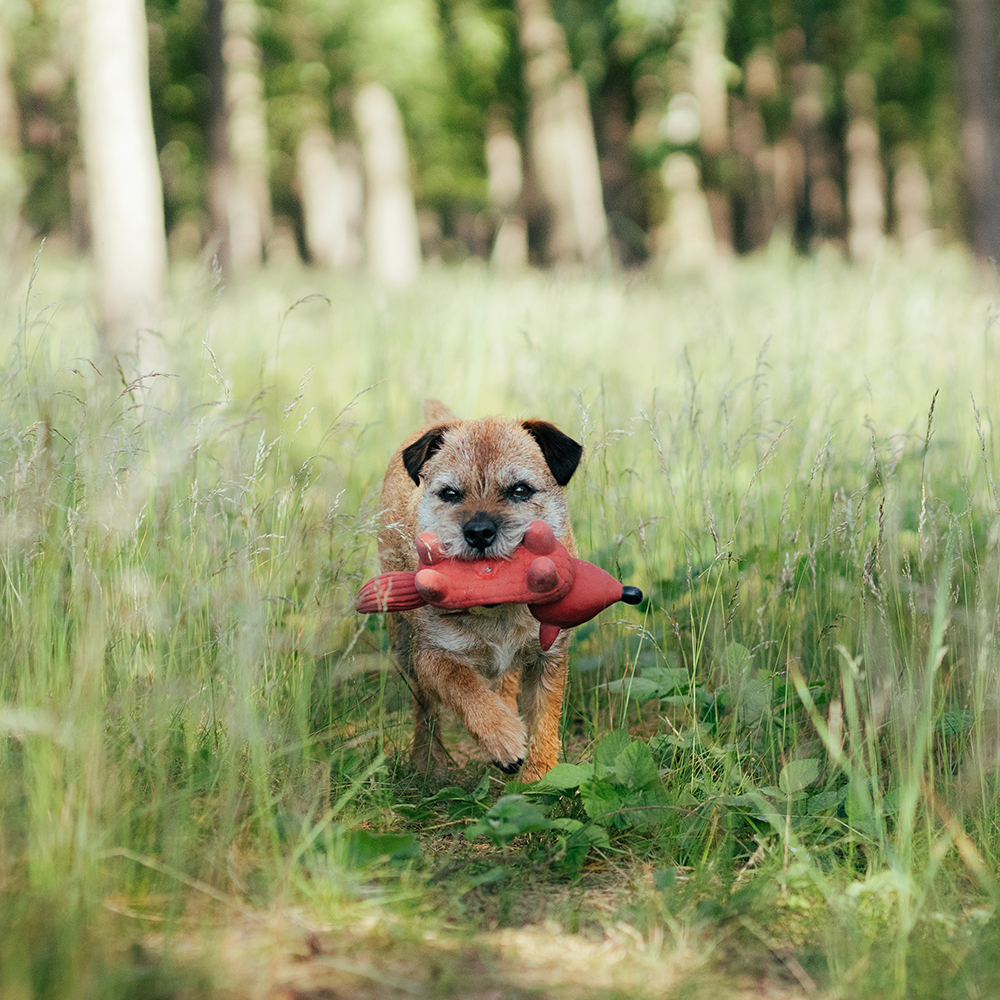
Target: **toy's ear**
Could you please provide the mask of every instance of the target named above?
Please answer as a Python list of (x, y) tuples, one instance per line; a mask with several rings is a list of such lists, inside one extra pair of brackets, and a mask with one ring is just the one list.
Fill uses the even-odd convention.
[(451, 428), (448, 424), (432, 428), (424, 434), (415, 442), (403, 449), (402, 456), (403, 463), (408, 473), (416, 485), (420, 483), (420, 472), (423, 466), (440, 448), (443, 442), (445, 433)]
[(560, 486), (565, 486), (573, 475), (579, 463), (583, 450), (582, 446), (549, 422), (537, 420), (523, 421), (522, 426), (536, 441), (555, 479)]

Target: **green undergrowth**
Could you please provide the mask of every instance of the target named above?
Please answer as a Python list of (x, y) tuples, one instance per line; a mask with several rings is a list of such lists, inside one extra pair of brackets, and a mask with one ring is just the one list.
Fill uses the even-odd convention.
[[(252, 288), (215, 290), (207, 276), (181, 270), (165, 331), (170, 364), (141, 379), (89, 349), (77, 296), (87, 279), (70, 261), (40, 271), (5, 298), (0, 444), (0, 996), (148, 997), (286, 995), (461, 996), (475, 973), (505, 995), (664, 996), (761, 989), (768, 975), (789, 995), (955, 997), (992, 995), (998, 965), (1000, 497), (991, 412), (996, 409), (994, 313), (963, 260), (942, 254), (924, 266), (887, 259), (870, 274), (833, 260), (793, 261), (776, 251), (706, 280), (520, 278), (513, 289), (477, 270), (430, 272), (417, 291), (392, 301), (362, 285), (301, 272), (267, 276)], [(639, 608), (614, 607), (573, 633), (561, 763), (540, 782), (502, 781), (454, 726), (446, 735), (455, 760), (446, 776), (415, 773), (407, 762), (409, 691), (391, 662), (383, 619), (352, 611), (357, 586), (374, 571), (378, 488), (388, 454), (418, 422), (422, 396), (441, 396), (460, 413), (519, 412), (553, 419), (587, 447), (568, 495), (580, 552), (646, 593)], [(530, 983), (513, 951), (528, 931), (566, 943), (566, 967)], [(295, 929), (294, 964), (258, 966), (259, 940), (282, 941)]]

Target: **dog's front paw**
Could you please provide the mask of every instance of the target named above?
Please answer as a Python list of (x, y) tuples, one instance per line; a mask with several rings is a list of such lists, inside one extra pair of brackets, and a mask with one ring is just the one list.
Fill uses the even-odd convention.
[(496, 760), (492, 761), (492, 764), (506, 774), (511, 775), (515, 774), (521, 767), (523, 763), (523, 758), (520, 758), (508, 764), (502, 763)]
[(471, 719), (467, 719), (467, 727), (478, 742), (486, 758), (507, 773), (514, 773), (520, 768), (528, 750), (528, 736), (523, 722), (497, 695), (491, 693), (488, 714), (484, 712), (474, 717), (476, 725), (470, 725)]

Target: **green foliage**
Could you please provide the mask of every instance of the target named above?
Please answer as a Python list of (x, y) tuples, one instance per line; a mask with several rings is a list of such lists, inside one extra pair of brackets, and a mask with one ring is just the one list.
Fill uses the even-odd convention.
[[(525, 151), (531, 146), (515, 5), (511, 0), (257, 0), (256, 31), (267, 117), (271, 197), (277, 215), (301, 228), (301, 212), (295, 180), (295, 150), (305, 129), (318, 121), (330, 125), (338, 139), (354, 139), (350, 99), (359, 82), (374, 77), (389, 87), (401, 105), (413, 160), (416, 195), (421, 206), (438, 211), (453, 252), (487, 254), (490, 231), (484, 141), (491, 114), (509, 119)], [(770, 52), (779, 68), (776, 90), (758, 103), (768, 145), (797, 136), (792, 110), (805, 64), (821, 67), (823, 156), (830, 161), (829, 175), (846, 198), (844, 146), (848, 113), (844, 81), (858, 70), (871, 76), (885, 169), (891, 179), (903, 147), (917, 149), (933, 183), (935, 222), (956, 238), (962, 233), (960, 111), (955, 91), (954, 12), (939, 0), (873, 4), (831, 0), (798, 6), (737, 0), (719, 7), (726, 20), (725, 57), (730, 61), (729, 90), (742, 103), (746, 61), (753, 52)], [(572, 64), (589, 88), (613, 242), (623, 263), (644, 262), (666, 207), (659, 171), (672, 146), (661, 132), (670, 97), (690, 88), (691, 26), (712, 7), (681, 0), (553, 0), (551, 7), (566, 36)], [(27, 190), (23, 213), (34, 232), (67, 232), (81, 248), (87, 239), (81, 198), (74, 87), (75, 24), (59, 0), (8, 0), (2, 13), (14, 41), (11, 75), (21, 117), (21, 170)], [(183, 223), (184, 243), (208, 238), (213, 55), (205, 29), (206, 0), (148, 0), (150, 91), (169, 230)], [(729, 198), (737, 249), (755, 250), (771, 235), (744, 224), (750, 203), (772, 183), (749, 156), (735, 152), (754, 127), (732, 115), (739, 136), (723, 154), (706, 157), (693, 141), (682, 148), (699, 159), (707, 185)], [(803, 202), (799, 221), (803, 248), (814, 234)]]
[(548, 822), (540, 811), (526, 800), (523, 795), (514, 794), (501, 797), (485, 814), (482, 819), (468, 828), (465, 835), (471, 839), (481, 835), (487, 835), (494, 843), (503, 846), (519, 835), (548, 829)]

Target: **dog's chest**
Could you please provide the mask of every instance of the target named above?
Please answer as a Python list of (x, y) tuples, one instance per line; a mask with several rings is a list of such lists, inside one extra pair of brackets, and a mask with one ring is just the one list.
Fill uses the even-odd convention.
[(419, 611), (419, 630), (427, 644), (454, 655), (487, 677), (497, 677), (513, 667), (526, 647), (530, 647), (538, 642), (538, 623), (524, 605), (507, 604), (489, 608), (475, 608), (459, 613), (444, 611), (428, 607)]

